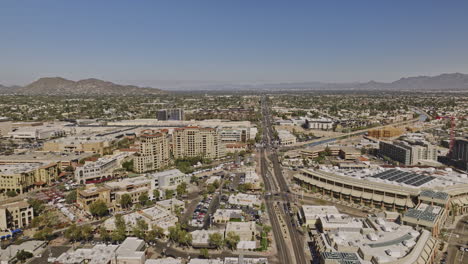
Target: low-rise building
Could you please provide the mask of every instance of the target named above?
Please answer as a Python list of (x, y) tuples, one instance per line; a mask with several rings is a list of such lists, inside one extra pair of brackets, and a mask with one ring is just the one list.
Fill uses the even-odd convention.
[(177, 186), (183, 182), (189, 183), (188, 182), (190, 181), (190, 177), (180, 171), (181, 170), (175, 169), (171, 169), (173, 170), (168, 170), (151, 174), (150, 173), (149, 177), (151, 180), (151, 188), (152, 190), (157, 189), (162, 189), (164, 190), (169, 189), (173, 190), (177, 188)]
[(169, 257), (168, 258), (152, 259), (147, 259), (145, 263), (146, 264), (183, 264), (182, 259), (178, 258), (176, 259)]
[(244, 206), (252, 207), (255, 206), (259, 207), (261, 205), (261, 201), (257, 195), (247, 194), (242, 193), (239, 193), (235, 194), (231, 194), (228, 199), (228, 203), (230, 204)]
[(307, 205), (303, 205), (301, 209), (301, 216), (303, 220), (304, 225), (305, 225), (310, 228), (315, 228), (317, 222), (320, 218), (320, 217), (332, 215), (339, 215), (340, 213), (336, 207), (334, 206), (319, 206)]
[(112, 204), (111, 203), (111, 191), (112, 190), (107, 187), (98, 187), (94, 185), (88, 185), (83, 189), (78, 189), (77, 192), (77, 200), (76, 202), (78, 206), (85, 210), (89, 212), (89, 206), (93, 203), (99, 200), (103, 201), (108, 205)]
[(100, 264), (145, 264), (146, 256), (145, 242), (143, 240), (132, 237), (127, 237), (121, 245), (108, 245), (100, 244), (96, 245), (92, 248), (80, 248), (75, 250), (73, 249), (60, 255), (57, 259), (49, 259), (49, 263), (62, 264), (75, 264), (79, 263)]
[(253, 258), (245, 257), (241, 255), (242, 256), (236, 257), (226, 257), (224, 260), (224, 264), (268, 264), (268, 259), (266, 258)]
[(85, 161), (85, 164), (81, 166), (77, 166), (74, 173), (75, 177), (75, 180), (81, 184), (92, 183), (103, 181), (108, 179), (112, 179), (115, 175), (115, 170), (121, 167), (122, 162), (129, 156), (132, 154), (128, 152), (123, 152), (118, 154), (107, 157), (100, 158), (96, 161)]
[(296, 137), (290, 132), (286, 130), (278, 130), (278, 137), (281, 145), (286, 146), (290, 145), (294, 145), (296, 142)]
[(30, 225), (34, 217), (33, 209), (25, 199), (20, 201), (8, 202), (0, 204), (0, 231), (9, 231), (23, 228)]
[[(127, 234), (132, 234), (133, 230), (137, 223), (137, 221), (142, 220), (146, 222), (149, 228), (148, 231), (152, 230), (152, 226), (157, 226), (162, 228), (168, 235), (168, 228), (174, 226), (178, 223), (178, 218), (174, 215), (165, 209), (158, 206), (153, 206), (153, 207), (145, 209), (135, 212), (128, 214), (123, 215), (123, 218), (126, 224), (127, 228)], [(113, 231), (116, 229), (115, 222), (115, 217), (107, 219), (104, 223), (104, 228), (108, 231)]]
[(192, 239), (192, 246), (195, 248), (214, 248), (215, 246), (210, 244), (210, 238), (209, 240), (210, 235), (217, 233), (222, 235), (224, 238), (224, 230), (197, 230), (192, 232), (191, 231)]
[(258, 233), (256, 227), (256, 225), (254, 221), (249, 221), (251, 222), (228, 222), (225, 229), (225, 237), (229, 232), (233, 232), (240, 237), (240, 241), (255, 241), (255, 239)]
[(213, 215), (213, 222), (216, 223), (220, 224), (221, 223), (226, 223), (232, 220), (240, 220), (243, 218), (242, 214), (242, 210), (238, 209), (217, 209)]
[(47, 245), (47, 241), (31, 240), (29, 241), (25, 241), (18, 245), (14, 244), (10, 245), (6, 248), (4, 249), (0, 249), (0, 263), (4, 264), (13, 263), (17, 263), (18, 260), (16, 259), (17, 253), (23, 250), (30, 253), (35, 257), (39, 257), (45, 250)]

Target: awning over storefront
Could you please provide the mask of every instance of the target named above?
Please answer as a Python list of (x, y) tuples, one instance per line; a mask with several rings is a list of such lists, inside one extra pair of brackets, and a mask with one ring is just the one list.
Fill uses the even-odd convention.
[(341, 192), (342, 187), (337, 186), (333, 186), (332, 190), (333, 192), (337, 192), (337, 193)]
[(352, 196), (358, 198), (360, 198), (362, 194), (362, 192), (360, 191), (353, 190), (351, 193)]

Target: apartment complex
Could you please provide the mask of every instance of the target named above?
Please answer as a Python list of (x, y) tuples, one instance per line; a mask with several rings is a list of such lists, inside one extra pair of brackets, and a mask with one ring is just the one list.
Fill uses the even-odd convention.
[(173, 152), (174, 158), (193, 157), (200, 157), (212, 159), (216, 159), (225, 155), (224, 147), (221, 143), (221, 138), (217, 129), (213, 128), (186, 127), (184, 128), (175, 128), (173, 134)]
[(58, 179), (58, 174), (60, 166), (58, 163), (45, 163), (38, 162), (34, 163), (21, 163), (0, 165), (0, 192), (14, 191), (21, 194), (35, 188), (50, 184), (54, 180)]
[(380, 141), (379, 146), (380, 154), (384, 156), (388, 157), (405, 165), (416, 165), (424, 161), (437, 161), (437, 147), (425, 141), (406, 141), (400, 140), (391, 142)]
[(162, 109), (157, 112), (157, 119), (162, 121), (175, 120), (183, 120), (185, 119), (185, 115), (183, 109), (177, 108), (173, 108), (175, 109)]
[(166, 130), (144, 130), (140, 136), (140, 147), (139, 151), (134, 159), (134, 170), (139, 173), (157, 170), (168, 166), (170, 162), (169, 140), (168, 131)]
[(0, 205), (0, 231), (16, 230), (17, 229), (22, 228), (31, 224), (34, 217), (33, 209), (25, 199), (20, 201), (5, 203)]

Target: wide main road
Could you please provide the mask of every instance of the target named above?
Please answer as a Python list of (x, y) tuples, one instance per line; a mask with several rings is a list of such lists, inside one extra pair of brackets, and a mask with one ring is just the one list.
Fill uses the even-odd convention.
[[(293, 225), (294, 220), (291, 216), (289, 212), (284, 209), (286, 206), (288, 209), (291, 204), (289, 194), (289, 188), (285, 179), (283, 176), (276, 151), (273, 147), (273, 129), (271, 123), (271, 117), (267, 102), (267, 97), (262, 97), (263, 135), (263, 139), (261, 153), (261, 157), (262, 175), (264, 179), (266, 191), (273, 193), (279, 193), (281, 201), (277, 202), (279, 206), (276, 209), (281, 215), (279, 216), (275, 214), (275, 205), (271, 199), (267, 198), (267, 205), (272, 223), (273, 231), (278, 248), (281, 263), (289, 263), (306, 264), (307, 262), (304, 251), (304, 245), (302, 237)], [(283, 231), (278, 222), (278, 216), (285, 220), (288, 235), (286, 240), (283, 235)], [(281, 251), (288, 249), (287, 242), (292, 246), (294, 258), (288, 254)], [(268, 169), (267, 154), (272, 164), (272, 173)]]

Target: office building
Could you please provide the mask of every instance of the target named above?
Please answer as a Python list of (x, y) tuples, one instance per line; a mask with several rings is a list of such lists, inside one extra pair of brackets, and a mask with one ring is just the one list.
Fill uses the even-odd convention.
[(175, 109), (166, 109), (158, 110), (157, 115), (157, 119), (161, 121), (176, 120), (178, 121), (183, 120), (185, 119), (185, 115), (183, 109), (177, 108), (173, 108)]
[(425, 161), (437, 161), (437, 147), (425, 141), (398, 140), (393, 142), (380, 141), (379, 146), (379, 150), (380, 154), (398, 162), (404, 165), (416, 165), (424, 162)]

